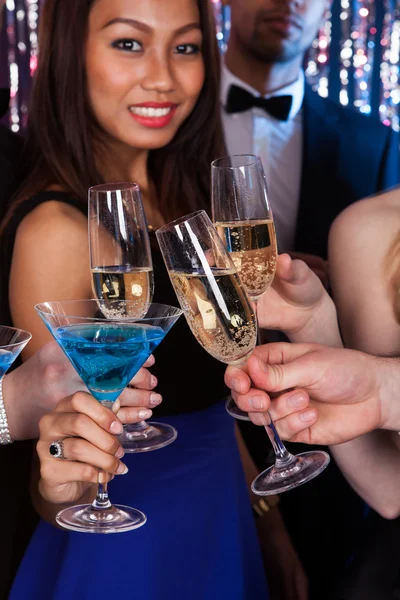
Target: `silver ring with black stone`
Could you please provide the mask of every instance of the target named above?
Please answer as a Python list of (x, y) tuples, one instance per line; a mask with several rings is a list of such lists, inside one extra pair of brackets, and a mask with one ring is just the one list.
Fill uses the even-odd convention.
[(50, 455), (54, 458), (61, 459), (67, 459), (64, 455), (64, 447), (63, 440), (60, 439), (52, 442), (49, 447), (49, 451)]

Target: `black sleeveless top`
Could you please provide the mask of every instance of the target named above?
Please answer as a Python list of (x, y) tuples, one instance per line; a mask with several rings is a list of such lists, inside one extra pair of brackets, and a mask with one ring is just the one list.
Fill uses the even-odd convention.
[[(210, 356), (196, 341), (187, 324), (185, 319), (182, 315), (155, 352), (156, 362), (152, 370), (160, 382), (156, 390), (162, 394), (164, 401), (154, 412), (158, 415), (167, 415), (200, 410), (212, 405), (221, 400), (228, 392), (223, 381), (225, 366)], [(10, 270), (15, 237), (17, 229), (23, 218), (35, 208), (46, 201), (59, 201), (70, 205), (87, 216), (87, 206), (67, 193), (50, 191), (40, 193), (21, 204), (12, 217), (1, 240), (1, 279), (2, 283), (0, 312), (1, 324), (11, 324), (11, 317), (8, 304), (8, 284), (4, 285), (8, 278)], [(179, 306), (175, 293), (172, 286), (160, 251), (157, 244), (155, 234), (150, 232), (155, 282), (154, 302)]]
[[(209, 356), (196, 341), (187, 324), (185, 319), (182, 315), (155, 352), (156, 362), (151, 370), (159, 380), (157, 391), (162, 394), (164, 402), (154, 411), (157, 416), (168, 415), (205, 409), (224, 398), (228, 392), (223, 380), (225, 366)], [(2, 564), (0, 580), (0, 600), (8, 596), (8, 589), (38, 519), (30, 503), (29, 488), (30, 471), (33, 443), (28, 441), (16, 443), (0, 448), (0, 466), (4, 488), (3, 499), (0, 493), (0, 514), (6, 515), (2, 526), (0, 538), (0, 554), (2, 558)], [(8, 299), (8, 282), (16, 233), (17, 229), (24, 217), (41, 204), (48, 201), (60, 201), (72, 206), (87, 216), (87, 208), (83, 203), (66, 193), (50, 191), (37, 194), (17, 207), (0, 240), (0, 323), (4, 325), (12, 325)], [(178, 302), (163, 261), (154, 233), (150, 233), (151, 241), (155, 282), (154, 302), (178, 306)]]

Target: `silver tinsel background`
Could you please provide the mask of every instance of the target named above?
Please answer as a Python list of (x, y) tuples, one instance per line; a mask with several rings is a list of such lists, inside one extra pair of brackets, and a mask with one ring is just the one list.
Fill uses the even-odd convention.
[[(387, 125), (392, 125), (395, 130), (399, 130), (400, 85), (399, 77), (400, 29), (400, 0), (334, 0), (331, 13), (326, 23), (322, 26), (309, 54), (305, 66), (307, 78), (321, 96), (328, 96), (344, 105), (352, 105), (365, 114), (376, 114)], [(31, 78), (36, 69), (38, 48), (37, 35), (41, 0), (7, 0), (4, 22), (0, 40), (0, 87), (11, 87), (11, 104), (7, 122), (13, 131), (24, 130), (26, 126), (28, 101)], [(217, 37), (223, 53), (229, 36), (230, 20), (230, 8), (222, 8), (220, 0), (211, 0), (214, 5), (217, 18)]]

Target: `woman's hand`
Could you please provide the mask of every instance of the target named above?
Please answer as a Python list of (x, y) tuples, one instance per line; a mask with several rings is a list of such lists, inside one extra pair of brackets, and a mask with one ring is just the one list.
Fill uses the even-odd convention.
[(316, 274), (301, 260), (292, 260), (288, 254), (283, 254), (278, 257), (276, 273), (272, 286), (267, 292), (260, 297), (257, 307), (257, 316), (260, 327), (264, 329), (275, 329), (284, 332), (291, 341), (324, 343), (333, 346), (341, 345), (334, 304)]
[[(51, 503), (60, 504), (75, 503), (98, 481), (99, 469), (111, 475), (121, 475), (126, 473), (128, 469), (120, 460), (125, 455), (122, 447), (116, 436), (122, 432), (122, 423), (111, 410), (103, 406), (88, 393), (79, 392), (62, 400), (54, 411), (44, 416), (39, 422), (40, 438), (37, 444), (37, 450), (40, 462), (40, 473), (39, 490), (43, 498)], [(64, 458), (55, 458), (50, 453), (49, 449), (52, 442), (62, 440)], [(130, 408), (132, 418), (135, 410), (138, 414), (141, 409)], [(137, 420), (141, 419), (137, 413)]]
[[(11, 436), (14, 440), (31, 439), (37, 438), (39, 434), (38, 422), (47, 413), (55, 409), (60, 400), (78, 391), (88, 391), (72, 365), (56, 342), (50, 342), (44, 346), (33, 356), (17, 369), (6, 375), (3, 385), (3, 394)], [(151, 367), (155, 361), (152, 355), (148, 360), (135, 376), (130, 384), (134, 389), (127, 388), (120, 396), (120, 403), (122, 407), (118, 416), (123, 423), (132, 423), (138, 421), (138, 407), (145, 408), (153, 407), (161, 402), (161, 396), (152, 392), (158, 381), (145, 367)]]

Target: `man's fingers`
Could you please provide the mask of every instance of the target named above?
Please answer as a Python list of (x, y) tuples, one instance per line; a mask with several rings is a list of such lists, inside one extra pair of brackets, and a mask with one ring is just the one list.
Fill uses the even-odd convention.
[(282, 419), (276, 420), (274, 418), (274, 423), (281, 438), (288, 441), (303, 443), (311, 443), (312, 436), (311, 435), (311, 428), (318, 420), (318, 414), (316, 410), (311, 408), (309, 408), (303, 411), (290, 414)]
[(245, 370), (247, 367), (247, 363), (241, 368), (234, 367), (232, 366), (228, 366), (225, 372), (224, 380), (226, 384), (231, 390), (240, 394), (245, 394), (250, 391), (251, 385), (251, 381)]
[(79, 415), (88, 417), (93, 421), (98, 424), (101, 428), (114, 434), (118, 434), (122, 432), (122, 426), (111, 410), (105, 407), (92, 396), (90, 394), (83, 392), (78, 392), (61, 401), (53, 413), (81, 413)]

